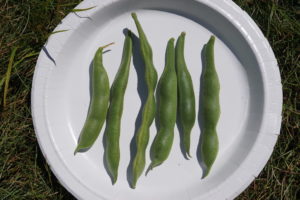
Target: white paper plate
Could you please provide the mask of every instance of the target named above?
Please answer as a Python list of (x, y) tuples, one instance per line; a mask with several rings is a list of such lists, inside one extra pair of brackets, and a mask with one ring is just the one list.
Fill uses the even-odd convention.
[[(34, 125), (39, 144), (46, 159), (52, 170), (64, 187), (79, 199), (149, 200), (184, 199), (232, 199), (242, 192), (261, 171), (271, 154), (279, 133), (281, 121), (282, 97), (281, 80), (276, 60), (268, 43), (259, 29), (250, 17), (231, 1), (226, 0), (85, 0), (77, 8), (97, 7), (88, 11), (69, 14), (55, 30), (69, 30), (69, 31), (55, 34), (51, 36), (41, 52), (36, 67), (32, 88), (32, 109)], [(121, 144), (121, 157), (118, 182), (113, 187), (103, 164), (103, 146), (102, 141), (103, 131), (93, 147), (87, 152), (73, 155), (79, 134), (85, 120), (89, 104), (89, 68), (95, 52), (99, 46), (112, 42), (116, 43), (104, 57), (104, 61), (111, 83), (119, 66), (124, 38), (123, 29), (128, 28), (137, 33), (134, 23), (130, 15), (132, 11), (137, 12), (140, 21), (153, 48), (155, 66), (160, 76), (164, 66), (164, 57), (167, 40), (171, 37), (177, 38), (181, 31), (186, 31), (186, 60), (193, 79), (197, 100), (197, 110), (202, 67), (201, 60), (201, 49), (212, 34), (217, 36), (215, 51), (216, 64), (221, 86), (220, 100), (222, 114), (217, 128), (220, 142), (219, 154), (210, 174), (206, 179), (201, 180), (202, 170), (197, 160), (196, 151), (200, 135), (200, 126), (196, 123), (192, 132), (191, 151), (193, 159), (185, 160), (180, 150), (179, 135), (176, 127), (173, 148), (167, 161), (149, 173), (147, 177), (142, 175), (134, 191), (128, 185), (126, 173), (130, 158), (130, 143), (134, 134), (135, 122), (141, 103), (137, 89), (138, 82), (143, 83), (142, 66), (137, 58), (131, 67), (130, 76), (125, 98), (124, 112), (122, 120)], [(151, 128), (151, 135), (147, 151), (147, 166), (149, 162), (149, 148), (156, 133), (155, 124)]]

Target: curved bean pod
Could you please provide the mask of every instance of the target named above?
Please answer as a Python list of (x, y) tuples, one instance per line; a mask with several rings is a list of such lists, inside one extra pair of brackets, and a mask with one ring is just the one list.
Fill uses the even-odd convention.
[(99, 135), (106, 117), (108, 107), (110, 91), (109, 90), (109, 81), (106, 70), (103, 65), (103, 60), (102, 56), (103, 52), (103, 49), (114, 43), (110, 44), (99, 48), (95, 54), (93, 62), (91, 80), (91, 88), (92, 86), (90, 104), (86, 120), (82, 130), (81, 131), (79, 141), (74, 153), (75, 155), (79, 151), (87, 149), (92, 146)]
[(203, 72), (202, 93), (203, 91), (203, 113), (202, 111), (203, 117), (203, 128), (201, 146), (201, 156), (206, 167), (206, 169), (204, 173), (203, 178), (207, 176), (209, 173), (218, 153), (218, 146), (219, 146), (217, 133), (216, 128), (220, 115), (220, 109), (219, 98), (220, 86), (218, 76), (215, 68), (214, 57), (214, 46), (215, 38), (216, 37), (212, 36), (209, 41), (204, 47), (205, 61), (205, 66)]
[(166, 62), (165, 67), (158, 84), (157, 91), (157, 112), (158, 132), (151, 146), (150, 152), (150, 156), (152, 161), (150, 165), (148, 170), (152, 169), (157, 166), (163, 163), (168, 157), (173, 143), (174, 135), (174, 129), (176, 121), (177, 97), (177, 80), (175, 66), (175, 57), (174, 38), (171, 38), (168, 43), (166, 53)]
[(185, 32), (182, 32), (177, 41), (176, 46), (176, 67), (178, 86), (178, 109), (179, 121), (181, 125), (183, 133), (183, 145), (186, 153), (190, 158), (190, 139), (191, 131), (195, 123), (196, 116), (195, 101), (195, 96), (194, 92), (193, 83), (189, 72), (185, 62), (184, 53), (185, 36)]
[(143, 108), (141, 124), (137, 132), (136, 137), (136, 145), (137, 151), (135, 156), (133, 160), (132, 171), (132, 180), (131, 184), (132, 188), (135, 188), (138, 179), (141, 175), (145, 167), (145, 154), (146, 148), (148, 144), (150, 127), (154, 119), (156, 107), (154, 93), (157, 82), (157, 73), (154, 67), (153, 62), (153, 58), (152, 51), (151, 47), (141, 26), (138, 20), (136, 13), (132, 13), (132, 17), (136, 25), (139, 34), (140, 42), (140, 49), (143, 59), (145, 66), (145, 80), (147, 86), (148, 94), (145, 104)]
[(107, 115), (106, 127), (105, 136), (105, 157), (107, 165), (108, 170), (112, 178), (113, 185), (117, 181), (118, 175), (118, 170), (120, 158), (120, 149), (119, 145), (121, 120), (123, 109), (124, 96), (127, 86), (132, 53), (132, 44), (131, 33), (129, 32), (125, 39), (123, 49), (123, 53), (120, 66), (117, 73), (114, 81), (111, 87), (110, 96), (110, 103)]

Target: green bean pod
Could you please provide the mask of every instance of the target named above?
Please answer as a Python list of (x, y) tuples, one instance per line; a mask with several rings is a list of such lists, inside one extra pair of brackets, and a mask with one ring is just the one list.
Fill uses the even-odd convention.
[(185, 62), (184, 53), (185, 36), (185, 32), (182, 32), (177, 41), (175, 50), (176, 54), (176, 67), (178, 86), (178, 109), (179, 121), (182, 129), (183, 137), (182, 135), (184, 149), (188, 157), (192, 157), (190, 155), (190, 139), (191, 131), (195, 123), (196, 116), (195, 101), (195, 97), (192, 79)]
[(136, 145), (137, 151), (134, 157), (132, 167), (132, 180), (131, 184), (132, 188), (135, 188), (138, 179), (141, 175), (145, 167), (145, 154), (146, 148), (148, 144), (149, 138), (150, 127), (154, 119), (156, 110), (155, 100), (154, 93), (157, 82), (157, 73), (153, 64), (153, 60), (152, 49), (140, 24), (137, 17), (136, 13), (132, 13), (132, 17), (136, 25), (139, 34), (141, 55), (142, 55), (145, 66), (145, 79), (147, 87), (148, 92), (146, 101), (143, 108), (141, 124), (137, 132), (136, 137)]
[(131, 32), (129, 32), (125, 39), (123, 48), (123, 52), (120, 66), (117, 73), (111, 88), (110, 93), (110, 103), (107, 116), (105, 135), (105, 159), (107, 164), (107, 168), (112, 178), (113, 185), (117, 181), (118, 175), (118, 170), (120, 158), (120, 149), (119, 145), (120, 133), (121, 119), (123, 111), (123, 107), (124, 97), (127, 86), (132, 53), (132, 43)]
[(91, 97), (90, 104), (86, 120), (80, 134), (79, 141), (74, 153), (75, 154), (80, 151), (90, 148), (94, 143), (99, 135), (106, 117), (107, 112), (108, 108), (110, 91), (109, 90), (109, 81), (107, 73), (103, 65), (103, 60), (102, 56), (103, 52), (103, 49), (112, 44), (113, 43), (99, 48), (95, 54), (92, 67), (91, 82)]
[(152, 161), (150, 165), (148, 170), (152, 169), (157, 166), (161, 164), (168, 158), (170, 151), (172, 147), (174, 136), (174, 129), (176, 121), (177, 99), (177, 77), (175, 67), (175, 57), (174, 38), (171, 38), (167, 44), (166, 55), (166, 62), (164, 70), (160, 78), (156, 92), (157, 92), (157, 114), (158, 132), (151, 146), (150, 152), (150, 156)]
[(220, 107), (219, 98), (220, 86), (218, 76), (215, 68), (214, 57), (214, 46), (215, 38), (213, 35), (208, 42), (204, 47), (205, 66), (203, 71), (202, 92), (202, 102), (203, 112), (202, 110), (203, 124), (201, 146), (201, 157), (205, 165), (206, 169), (204, 173), (203, 178), (207, 176), (209, 173), (218, 153), (218, 146), (219, 146), (217, 133), (216, 128), (220, 115)]

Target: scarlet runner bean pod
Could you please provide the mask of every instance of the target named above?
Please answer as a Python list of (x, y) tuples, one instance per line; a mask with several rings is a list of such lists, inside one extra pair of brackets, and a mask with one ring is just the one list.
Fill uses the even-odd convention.
[(120, 149), (119, 145), (121, 120), (123, 109), (124, 96), (126, 89), (128, 81), (132, 52), (132, 45), (131, 32), (129, 31), (125, 39), (123, 49), (123, 53), (120, 66), (113, 83), (111, 88), (110, 95), (110, 103), (107, 115), (105, 138), (106, 143), (105, 148), (105, 157), (107, 165), (108, 170), (111, 176), (112, 176), (112, 180), (113, 184), (117, 181), (118, 173), (118, 169), (120, 157)]
[(215, 68), (214, 57), (214, 46), (215, 38), (213, 35), (208, 42), (204, 47), (205, 61), (205, 66), (203, 72), (202, 90), (203, 94), (202, 104), (203, 110), (202, 114), (203, 120), (203, 124), (201, 146), (201, 157), (206, 167), (206, 169), (204, 173), (203, 178), (207, 176), (209, 173), (218, 153), (218, 146), (219, 146), (217, 133), (216, 128), (220, 115), (220, 109), (219, 98), (220, 86), (218, 76)]
[(134, 157), (132, 167), (132, 180), (131, 184), (132, 188), (135, 188), (138, 179), (142, 173), (145, 167), (145, 154), (146, 148), (148, 144), (150, 127), (154, 119), (156, 107), (154, 93), (157, 82), (157, 73), (154, 67), (153, 62), (153, 58), (152, 51), (151, 47), (141, 26), (138, 20), (136, 13), (132, 13), (132, 17), (136, 25), (139, 34), (141, 55), (142, 55), (145, 66), (145, 79), (147, 87), (148, 93), (147, 99), (143, 108), (141, 124), (137, 132), (136, 137), (136, 145), (137, 151)]
[(103, 60), (102, 56), (103, 52), (103, 49), (114, 43), (112, 43), (105, 46), (99, 48), (95, 54), (92, 67), (91, 82), (91, 96), (90, 105), (85, 123), (81, 132), (78, 144), (75, 150), (74, 155), (79, 151), (90, 148), (92, 146), (99, 135), (106, 117), (108, 107), (110, 91), (109, 90), (109, 81), (106, 70), (103, 65)]
[(193, 87), (193, 83), (189, 72), (185, 62), (184, 54), (185, 32), (182, 32), (177, 41), (176, 46), (176, 67), (178, 87), (178, 109), (179, 121), (181, 125), (183, 133), (183, 145), (186, 153), (190, 158), (190, 139), (191, 131), (194, 125), (196, 117), (195, 100), (195, 96)]
[(158, 132), (151, 146), (150, 155), (152, 161), (149, 167), (150, 170), (161, 164), (166, 160), (169, 155), (173, 143), (174, 135), (174, 129), (176, 121), (177, 97), (177, 82), (175, 66), (175, 57), (174, 38), (171, 38), (168, 43), (166, 53), (166, 62), (165, 67), (158, 84), (157, 91), (157, 112)]

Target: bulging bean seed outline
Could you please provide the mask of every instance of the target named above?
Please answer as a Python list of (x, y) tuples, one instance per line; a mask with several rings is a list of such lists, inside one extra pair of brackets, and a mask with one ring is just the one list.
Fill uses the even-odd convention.
[(205, 46), (204, 45), (205, 64), (203, 72), (202, 91), (203, 89), (202, 102), (202, 112), (203, 124), (201, 146), (201, 158), (202, 158), (206, 168), (204, 172), (203, 177), (204, 178), (208, 175), (215, 160), (217, 156), (218, 152), (219, 145), (216, 127), (220, 116), (220, 105), (219, 101), (220, 85), (214, 62), (214, 48), (215, 38), (213, 35)]
[(108, 108), (110, 92), (109, 87), (109, 79), (106, 71), (103, 65), (103, 49), (113, 44), (113, 43), (100, 47), (99, 47), (95, 54), (92, 67), (91, 82), (91, 97), (90, 104), (86, 120), (80, 134), (79, 141), (74, 153), (75, 155), (79, 151), (85, 150), (91, 147), (94, 143), (99, 135), (105, 121)]
[(119, 146), (121, 121), (123, 110), (124, 97), (127, 86), (130, 68), (131, 59), (132, 55), (132, 43), (131, 32), (129, 31), (125, 38), (123, 48), (123, 52), (120, 66), (116, 75), (110, 91), (110, 103), (106, 119), (105, 142), (105, 159), (107, 164), (107, 168), (112, 178), (112, 182), (114, 185), (117, 180), (118, 176), (118, 170), (120, 158), (120, 148)]
[(135, 188), (138, 179), (141, 175), (145, 167), (145, 152), (149, 141), (149, 137), (150, 127), (153, 122), (155, 115), (156, 109), (155, 98), (154, 93), (157, 82), (157, 73), (153, 64), (153, 58), (152, 49), (148, 41), (140, 23), (138, 20), (136, 13), (132, 13), (132, 17), (136, 25), (139, 34), (140, 44), (140, 50), (145, 66), (145, 79), (147, 87), (148, 94), (142, 113), (142, 119), (141, 124), (137, 132), (136, 137), (136, 147), (137, 149), (136, 154), (133, 160), (132, 169), (132, 173), (131, 188)]
[(157, 115), (158, 131), (151, 146), (150, 152), (150, 156), (152, 161), (148, 169), (148, 171), (161, 164), (167, 159), (171, 150), (174, 138), (174, 129), (176, 121), (177, 105), (177, 77), (175, 67), (175, 57), (174, 38), (171, 38), (168, 42), (166, 52), (166, 63), (162, 74), (158, 83), (157, 90)]
[(187, 67), (184, 56), (184, 51), (185, 37), (186, 33), (182, 32), (177, 41), (176, 46), (176, 66), (178, 93), (178, 116), (180, 124), (183, 133), (183, 144), (186, 155), (190, 157), (190, 143), (191, 131), (195, 123), (196, 116), (195, 101), (195, 97), (192, 79)]

